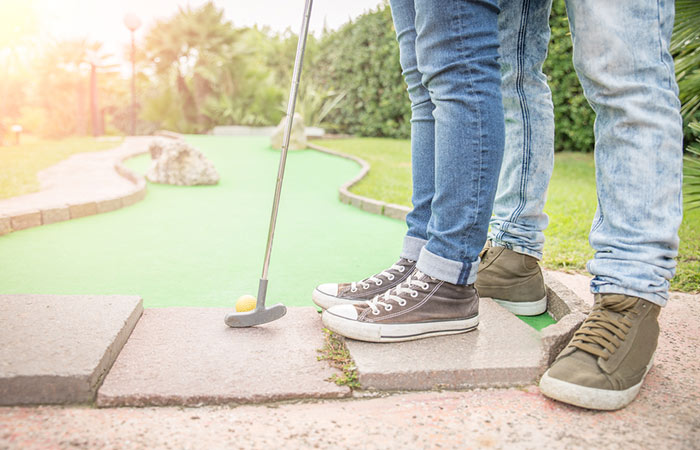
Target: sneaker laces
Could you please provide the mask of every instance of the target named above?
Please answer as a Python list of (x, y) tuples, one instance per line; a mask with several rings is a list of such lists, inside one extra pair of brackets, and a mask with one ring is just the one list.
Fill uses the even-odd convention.
[(394, 308), (390, 301), (394, 301), (401, 306), (405, 305), (407, 301), (400, 295), (407, 294), (414, 298), (418, 296), (418, 291), (412, 287), (417, 287), (423, 290), (428, 290), (430, 286), (427, 282), (420, 280), (425, 275), (417, 269), (406, 280), (383, 294), (376, 296), (373, 299), (366, 302), (374, 315), (380, 314), (379, 306), (383, 306), (386, 311), (390, 311)]
[(627, 335), (632, 325), (628, 315), (635, 312), (630, 310), (637, 302), (638, 298), (625, 296), (622, 300), (616, 296), (604, 296), (600, 302), (595, 305), (593, 310), (572, 339), (571, 346), (606, 360), (619, 348)]
[[(406, 267), (399, 264), (400, 261), (391, 266), (390, 268), (386, 269), (378, 274), (373, 275), (363, 280), (356, 282), (351, 282), (351, 291), (355, 293), (358, 289), (358, 285), (361, 285), (363, 289), (368, 289), (370, 286), (369, 282), (374, 282), (378, 287), (384, 282), (378, 277), (382, 276), (386, 278), (391, 281), (396, 277), (388, 271), (393, 270), (403, 273), (406, 269)], [(410, 263), (412, 263), (415, 261), (410, 260), (406, 260)]]

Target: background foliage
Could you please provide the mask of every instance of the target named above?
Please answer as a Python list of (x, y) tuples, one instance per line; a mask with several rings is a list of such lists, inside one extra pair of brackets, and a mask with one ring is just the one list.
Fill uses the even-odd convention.
[(348, 23), (336, 32), (324, 35), (321, 40), (319, 55), (312, 67), (311, 76), (315, 83), (347, 94), (339, 106), (328, 115), (327, 120), (335, 131), (363, 136), (379, 136), (405, 138), (410, 135), (410, 106), (401, 72), (398, 48), (389, 7), (385, 5), (360, 17), (354, 22)]
[[(206, 132), (216, 125), (277, 125), (284, 114), (297, 38), (291, 30), (278, 34), (264, 28), (238, 28), (224, 18), (223, 11), (213, 1), (197, 7), (187, 7), (144, 28), (137, 50), (137, 133), (149, 133), (161, 127), (188, 133)], [(0, 140), (11, 124), (20, 123), (31, 133), (54, 137), (86, 134), (93, 131), (90, 110), (91, 95), (89, 89), (91, 62), (96, 61), (100, 126), (109, 134), (128, 133), (130, 100), (128, 75), (109, 63), (111, 56), (103, 53), (100, 44), (83, 39), (53, 42), (37, 42), (37, 24), (28, 8), (11, 20), (18, 25), (11, 34), (0, 29)], [(399, 53), (389, 7), (386, 2), (337, 30), (309, 37), (302, 85), (297, 107), (308, 125), (322, 125), (330, 131), (369, 137), (409, 138), (410, 132), (410, 107), (399, 63)], [(552, 36), (544, 69), (552, 89), (555, 108), (556, 150), (592, 152), (594, 115), (583, 95), (571, 62), (572, 47), (564, 0), (554, 0), (551, 21)], [(700, 1), (678, 0), (676, 26), (672, 46), (683, 105), (686, 142), (693, 142), (697, 136), (687, 124), (700, 118), (700, 42), (699, 37)], [(0, 2), (0, 15), (7, 13)], [(123, 56), (129, 57), (128, 45)]]

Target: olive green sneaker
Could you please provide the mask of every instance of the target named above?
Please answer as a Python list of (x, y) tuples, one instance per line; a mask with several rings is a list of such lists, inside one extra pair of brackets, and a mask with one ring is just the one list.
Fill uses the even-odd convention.
[(324, 310), (336, 305), (365, 303), (364, 302), (395, 287), (408, 278), (415, 267), (416, 261), (400, 258), (396, 263), (381, 272), (356, 282), (346, 283), (327, 283), (317, 286), (312, 293), (312, 298), (313, 302)]
[(651, 367), (659, 333), (658, 317), (661, 307), (641, 298), (618, 294), (596, 294), (594, 308), (570, 342), (543, 376), (540, 382), (540, 390), (546, 396), (567, 403), (582, 407), (599, 410), (616, 410), (628, 405), (637, 395), (647, 373)]
[(515, 314), (529, 316), (543, 314), (547, 309), (547, 298), (543, 275), (536, 258), (503, 247), (493, 246), (490, 240), (486, 244), (480, 255), (481, 261), (475, 286), (481, 297), (488, 297)]

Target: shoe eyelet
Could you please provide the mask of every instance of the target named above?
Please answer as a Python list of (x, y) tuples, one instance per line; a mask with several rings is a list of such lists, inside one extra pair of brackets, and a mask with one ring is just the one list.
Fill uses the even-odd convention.
[(417, 291), (413, 291), (410, 295), (412, 296), (410, 297), (416, 298), (418, 296), (418, 292)]
[(400, 273), (403, 273), (405, 271), (405, 267), (403, 266), (401, 266), (401, 268), (399, 270)]
[(393, 306), (391, 305), (386, 305), (385, 308), (386, 311), (391, 311), (393, 308)]
[(428, 283), (426, 283), (423, 285), (423, 289), (425, 290), (429, 290), (430, 286)]
[(380, 286), (384, 283), (382, 282), (384, 281), (380, 280), (374, 283), (378, 286)]
[(358, 289), (356, 288), (351, 288), (351, 292), (353, 292), (353, 293), (357, 292)]
[(365, 289), (367, 289), (371, 286), (368, 284), (362, 284), (362, 287)]
[(394, 275), (390, 275), (387, 277), (389, 281), (393, 281), (395, 278), (395, 276)]
[(401, 301), (397, 303), (401, 306), (405, 306), (407, 302), (404, 300)]
[(380, 311), (378, 310), (374, 311), (373, 309), (372, 313), (374, 316), (375, 314), (375, 316), (380, 314)]

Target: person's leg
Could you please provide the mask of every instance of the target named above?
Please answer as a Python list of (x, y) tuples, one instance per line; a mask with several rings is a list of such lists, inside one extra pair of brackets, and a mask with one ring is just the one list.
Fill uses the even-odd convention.
[(682, 122), (672, 57), (668, 50), (673, 24), (674, 0), (643, 0), (630, 7), (623, 4), (589, 0), (568, 3), (574, 47), (574, 63), (586, 96), (596, 113), (594, 130), (596, 139), (595, 154), (598, 204), (589, 239), (596, 255), (586, 266), (594, 277), (590, 286), (593, 293), (616, 293), (637, 296), (664, 307), (668, 297), (669, 280), (674, 276), (679, 242), (678, 231), (682, 218)]
[(554, 120), (552, 98), (542, 67), (547, 55), (547, 49), (550, 37), (549, 18), (551, 10), (551, 0), (500, 0), (502, 12), (499, 17), (499, 37), (501, 41), (501, 59), (502, 89), (506, 136), (503, 163), (491, 220), (489, 237), (493, 244), (541, 259), (544, 242), (544, 231), (548, 223), (548, 217), (543, 211), (554, 159)]
[(416, 14), (413, 0), (391, 0), (392, 16), (399, 46), (401, 66), (411, 104), (411, 148), (413, 189), (412, 196), (413, 210), (405, 217), (408, 229), (405, 237), (401, 257), (411, 260), (417, 260), (428, 239), (427, 229), (431, 214), (431, 205), (435, 190), (435, 120), (433, 116), (434, 105), (427, 89), (422, 83), (422, 74), (419, 70), (416, 54)]
[(360, 304), (396, 286), (405, 280), (413, 270), (421, 250), (428, 241), (427, 228), (431, 213), (431, 204), (435, 188), (434, 166), (435, 146), (434, 119), (432, 114), (434, 107), (428, 91), (422, 83), (422, 75), (418, 70), (415, 48), (416, 34), (414, 0), (391, 0), (391, 11), (400, 51), (400, 62), (412, 108), (411, 129), (411, 142), (413, 189), (412, 201), (413, 209), (406, 217), (408, 229), (405, 235), (400, 259), (395, 264), (383, 271), (359, 281), (350, 283), (328, 283), (317, 286), (312, 294), (313, 301), (324, 310), (335, 305), (350, 304)]
[[(416, 270), (404, 283), (374, 299), (366, 305), (342, 305), (330, 308), (323, 315), (323, 322), (329, 329), (350, 338), (380, 342), (408, 340), (437, 335), (459, 333), (471, 330), (478, 324), (478, 296), (473, 286), (478, 266), (478, 255), (485, 240), (503, 149), (503, 121), (498, 59), (497, 22), (498, 8), (494, 1), (460, 1), (415, 0), (415, 50), (418, 73), (422, 74), (422, 84), (429, 91), (434, 121), (434, 192), (430, 205), (430, 217), (427, 228), (427, 242), (420, 252)], [(414, 151), (423, 138), (414, 134), (412, 138)], [(429, 132), (430, 127), (414, 128), (413, 132)], [(394, 1), (391, 6), (395, 9), (407, 3)], [(404, 29), (397, 23), (397, 34)], [(414, 166), (414, 171), (428, 169)], [(420, 183), (425, 182), (416, 174)]]
[(543, 212), (548, 184), (553, 170), (554, 148), (554, 120), (551, 93), (542, 70), (550, 37), (549, 19), (552, 0), (500, 0), (499, 28), (502, 87), (506, 134), (504, 156), (490, 225), (489, 242), (482, 253), (482, 260), (476, 285), (480, 295), (492, 298), (515, 314), (536, 315), (543, 313), (547, 307), (546, 293), (542, 274), (538, 264), (544, 244), (544, 230), (548, 223), (547, 215)]
[(485, 242), (502, 159), (504, 140), (503, 114), (498, 57), (497, 16), (499, 10), (494, 0), (450, 1), (416, 0), (416, 49), (418, 68), (423, 75), (423, 83), (428, 89), (434, 106), (433, 115), (435, 119), (435, 192), (431, 205), (431, 215), (427, 230), (428, 240), (419, 257), (417, 268), (428, 275), (453, 284), (471, 284), (475, 281), (479, 262), (478, 256)]
[(672, 60), (668, 50), (673, 24), (674, 1), (644, 0), (631, 4), (598, 0), (575, 0), (567, 3), (574, 48), (574, 63), (586, 96), (596, 113), (596, 175), (598, 195), (598, 207), (589, 239), (596, 252), (587, 267), (594, 276), (590, 287), (597, 297), (594, 309), (570, 342), (541, 380), (540, 388), (544, 394), (561, 401), (595, 409), (617, 409), (625, 406), (635, 398), (652, 363), (659, 332), (657, 317), (668, 296), (668, 280), (673, 276), (678, 245), (678, 233), (682, 212), (681, 192), (682, 172), (682, 127)]

